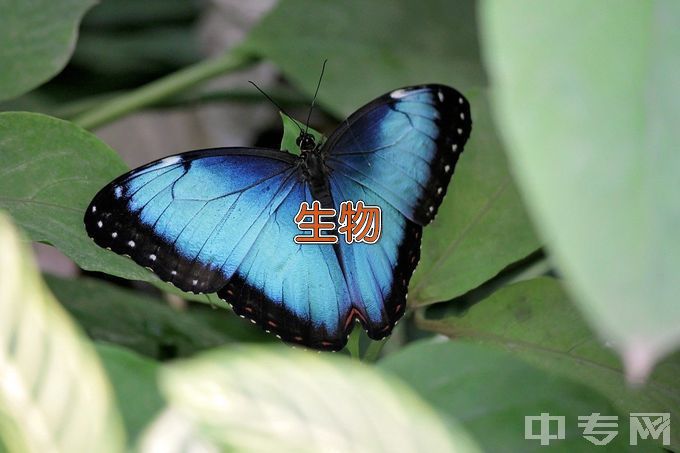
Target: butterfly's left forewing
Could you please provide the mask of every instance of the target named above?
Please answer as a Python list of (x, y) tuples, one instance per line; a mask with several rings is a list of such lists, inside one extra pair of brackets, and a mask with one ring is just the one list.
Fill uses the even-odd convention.
[(186, 291), (197, 292), (213, 292), (225, 285), (232, 269), (241, 261), (254, 240), (253, 236), (263, 227), (266, 220), (261, 212), (262, 207), (275, 208), (281, 199), (281, 195), (292, 187), (295, 170), (291, 162), (283, 158), (272, 159), (266, 149), (249, 155), (239, 147), (188, 153), (166, 158), (127, 173), (106, 186), (95, 196), (87, 210), (84, 221), (88, 233), (98, 245), (129, 256), (139, 264), (150, 268), (163, 279)]

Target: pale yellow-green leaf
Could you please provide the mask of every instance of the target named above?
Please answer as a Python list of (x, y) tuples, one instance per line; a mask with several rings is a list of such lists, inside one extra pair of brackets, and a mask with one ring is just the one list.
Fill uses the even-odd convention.
[(167, 367), (161, 375), (161, 386), (171, 406), (148, 432), (143, 444), (143, 452), (161, 451), (160, 447), (167, 444), (167, 436), (177, 436), (191, 443), (196, 442), (208, 451), (212, 448), (241, 451), (313, 452), (328, 451), (396, 452), (465, 452), (478, 450), (466, 433), (451, 423), (445, 426), (433, 410), (415, 395), (409, 388), (388, 375), (368, 366), (340, 357), (283, 348), (246, 347), (235, 350), (217, 350)]
[(494, 87), (496, 119), (506, 141), (511, 164), (526, 204), (569, 290), (590, 324), (622, 354), (630, 379), (642, 380), (660, 357), (680, 347), (680, 239), (680, 153), (677, 148), (680, 141), (680, 2), (673, 0), (571, 1), (489, 0), (482, 3), (481, 20), (486, 61)]
[(36, 270), (27, 247), (7, 216), (0, 212), (0, 331), (0, 420), (0, 435), (10, 452), (120, 452), (124, 450), (124, 435), (119, 414), (113, 400), (110, 385), (91, 345), (48, 291)]

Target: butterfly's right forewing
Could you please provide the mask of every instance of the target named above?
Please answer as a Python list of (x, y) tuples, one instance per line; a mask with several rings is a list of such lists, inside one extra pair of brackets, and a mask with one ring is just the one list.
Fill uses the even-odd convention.
[(422, 85), (396, 90), (377, 99), (363, 107), (348, 118), (328, 140), (324, 146), (327, 157), (327, 164), (336, 176), (373, 190), (410, 220), (424, 226), (433, 220), (445, 195), (459, 157), (470, 134), (472, 125), (469, 103), (456, 89), (442, 85)]

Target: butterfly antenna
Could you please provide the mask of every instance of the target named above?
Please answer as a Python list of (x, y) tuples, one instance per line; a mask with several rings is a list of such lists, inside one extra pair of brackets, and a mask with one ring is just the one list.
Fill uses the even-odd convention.
[(252, 81), (249, 80), (250, 85), (251, 84), (262, 94), (273, 104), (285, 115), (291, 119), (298, 128), (302, 134), (304, 132), (303, 130), (296, 120), (290, 115), (275, 101), (266, 93)]
[(307, 133), (311, 116), (313, 110), (315, 105), (315, 101), (317, 97), (322, 79), (325, 69), (327, 61), (327, 59), (325, 59), (323, 63), (321, 72), (317, 85), (316, 89), (310, 108), (308, 115), (307, 121), (306, 122), (305, 133)]

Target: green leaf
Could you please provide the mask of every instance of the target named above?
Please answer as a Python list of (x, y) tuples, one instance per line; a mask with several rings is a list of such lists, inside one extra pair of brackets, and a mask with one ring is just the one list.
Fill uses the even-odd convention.
[[(199, 60), (201, 56), (195, 33), (188, 27), (167, 26), (163, 27), (158, 26), (134, 31), (121, 32), (83, 31), (78, 45), (73, 56), (71, 63), (80, 69), (84, 68), (94, 73), (113, 78), (158, 74), (195, 63)], [(101, 57), (105, 50), (105, 58)]]
[[(167, 367), (162, 374), (161, 387), (171, 407), (147, 433), (142, 451), (149, 451), (167, 445), (187, 444), (197, 436), (220, 447), (237, 451), (321, 451), (420, 452), (477, 451), (466, 435), (453, 423), (448, 432), (436, 414), (407, 387), (371, 367), (340, 357), (283, 348), (246, 347), (235, 350), (218, 350)], [(186, 431), (193, 431), (195, 435), (187, 436)]]
[[(418, 320), (419, 327), (455, 338), (460, 338), (501, 348), (537, 366), (592, 387), (608, 397), (621, 413), (642, 412), (670, 412), (673, 419), (680, 419), (680, 382), (677, 378), (680, 373), (680, 353), (660, 364), (644, 386), (632, 388), (625, 382), (621, 363), (611, 349), (601, 344), (584, 322), (557, 280), (550, 278), (539, 278), (507, 286), (480, 303), (474, 305), (462, 315), (452, 306), (452, 313), (442, 313), (440, 319)], [(671, 447), (680, 450), (680, 439), (677, 431), (671, 431)]]
[(56, 247), (72, 259), (83, 269), (103, 272), (129, 279), (150, 280), (154, 278), (150, 272), (138, 266), (128, 259), (97, 247), (87, 235), (82, 220), (86, 207), (94, 195), (106, 184), (119, 175), (127, 171), (127, 167), (116, 153), (92, 134), (70, 123), (39, 114), (10, 112), (0, 114), (0, 208), (7, 209), (34, 241), (46, 242)]
[(409, 303), (414, 307), (452, 299), (478, 286), (495, 275), (508, 265), (525, 257), (540, 247), (509, 172), (502, 148), (491, 119), (487, 98), (479, 91), (474, 91), (469, 97), (472, 108), (473, 124), (472, 133), (458, 164), (445, 199), (434, 222), (424, 230), (420, 261), (410, 285)]
[[(198, 351), (237, 340), (253, 340), (267, 336), (231, 313), (221, 310), (217, 311), (206, 307), (194, 307), (182, 312), (155, 298), (143, 295), (138, 291), (126, 290), (104, 282), (86, 278), (74, 280), (46, 276), (47, 283), (57, 298), (77, 321), (92, 339), (117, 344), (153, 358), (162, 359), (186, 356)], [(207, 311), (207, 315), (217, 318), (211, 325), (206, 321), (193, 315), (195, 311)], [(253, 333), (248, 337), (240, 333), (245, 329)]]
[(157, 379), (159, 367), (158, 363), (120, 347), (102, 344), (97, 344), (97, 351), (112, 384), (128, 435), (130, 445), (135, 445), (138, 435), (142, 432), (143, 428), (151, 422), (164, 406), (164, 401), (158, 388)]
[(54, 76), (64, 67), (72, 53), (75, 45), (78, 25), (84, 14), (97, 1), (93, 0), (3, 0), (0, 4), (0, 69), (0, 100), (9, 99), (31, 90)]
[(0, 213), (0, 319), (0, 415), (0, 436), (10, 451), (89, 451), (122, 452), (125, 441), (119, 414), (115, 405), (109, 383), (92, 347), (51, 295), (40, 278), (23, 240), (4, 213)]
[[(585, 386), (540, 370), (504, 352), (463, 342), (442, 342), (420, 341), (388, 356), (379, 363), (380, 368), (391, 372), (409, 384), (427, 401), (452, 420), (460, 421), (485, 451), (539, 451), (541, 447), (539, 440), (525, 440), (525, 417), (545, 413), (555, 416), (565, 416), (565, 439), (551, 441), (551, 451), (591, 451), (593, 445), (582, 437), (582, 429), (578, 427), (578, 416), (586, 416), (596, 412), (619, 416), (618, 435), (607, 446), (598, 446), (596, 451), (640, 451), (635, 447), (629, 447), (628, 420), (607, 399)], [(650, 450), (655, 451), (652, 443), (640, 443)]]
[(102, 1), (87, 15), (83, 22), (83, 27), (95, 30), (127, 30), (148, 27), (162, 23), (186, 23), (194, 21), (201, 11), (201, 3), (183, 0), (148, 0), (141, 3), (137, 0)]
[(320, 2), (316, 0), (283, 0), (253, 29), (243, 46), (249, 51), (273, 61), (299, 87), (311, 96), (314, 92), (324, 58), (328, 60), (318, 99), (322, 106), (340, 116), (346, 116), (364, 103), (387, 91), (401, 86), (433, 82), (450, 84), (460, 88), (483, 84), (485, 77), (480, 61), (476, 27), (474, 1), (424, 0), (417, 2), (407, 0), (376, 0), (369, 2), (361, 0), (351, 0), (340, 2)]
[(129, 259), (98, 247), (87, 235), (83, 223), (84, 212), (91, 199), (105, 185), (128, 169), (119, 156), (109, 147), (92, 134), (71, 123), (40, 114), (8, 112), (0, 115), (0, 208), (8, 210), (34, 241), (45, 242), (56, 247), (73, 260), (84, 270), (103, 272), (124, 278), (151, 282), (168, 292), (187, 298), (226, 308), (226, 303), (218, 299), (203, 295), (190, 295), (160, 281), (156, 275), (139, 266)]
[(657, 359), (680, 345), (680, 278), (680, 242), (677, 235), (680, 222), (680, 153), (676, 152), (680, 137), (680, 93), (677, 69), (680, 65), (680, 2), (669, 0), (619, 2), (614, 9), (608, 3), (583, 0), (553, 3), (524, 0), (515, 2), (485, 1), (482, 18), (487, 61), (495, 86), (497, 118), (506, 141), (517, 180), (540, 232), (545, 239), (572, 295), (590, 323), (623, 355), (630, 379), (642, 380)]
[[(280, 114), (283, 124), (284, 131), (280, 147), (281, 150), (284, 150), (296, 155), (300, 155), (301, 151), (297, 145), (296, 141), (301, 132), (301, 128), (305, 131), (305, 125), (296, 120), (295, 120), (280, 112)], [(317, 145), (323, 143), (325, 137), (319, 132), (307, 126), (306, 131), (313, 136)]]

